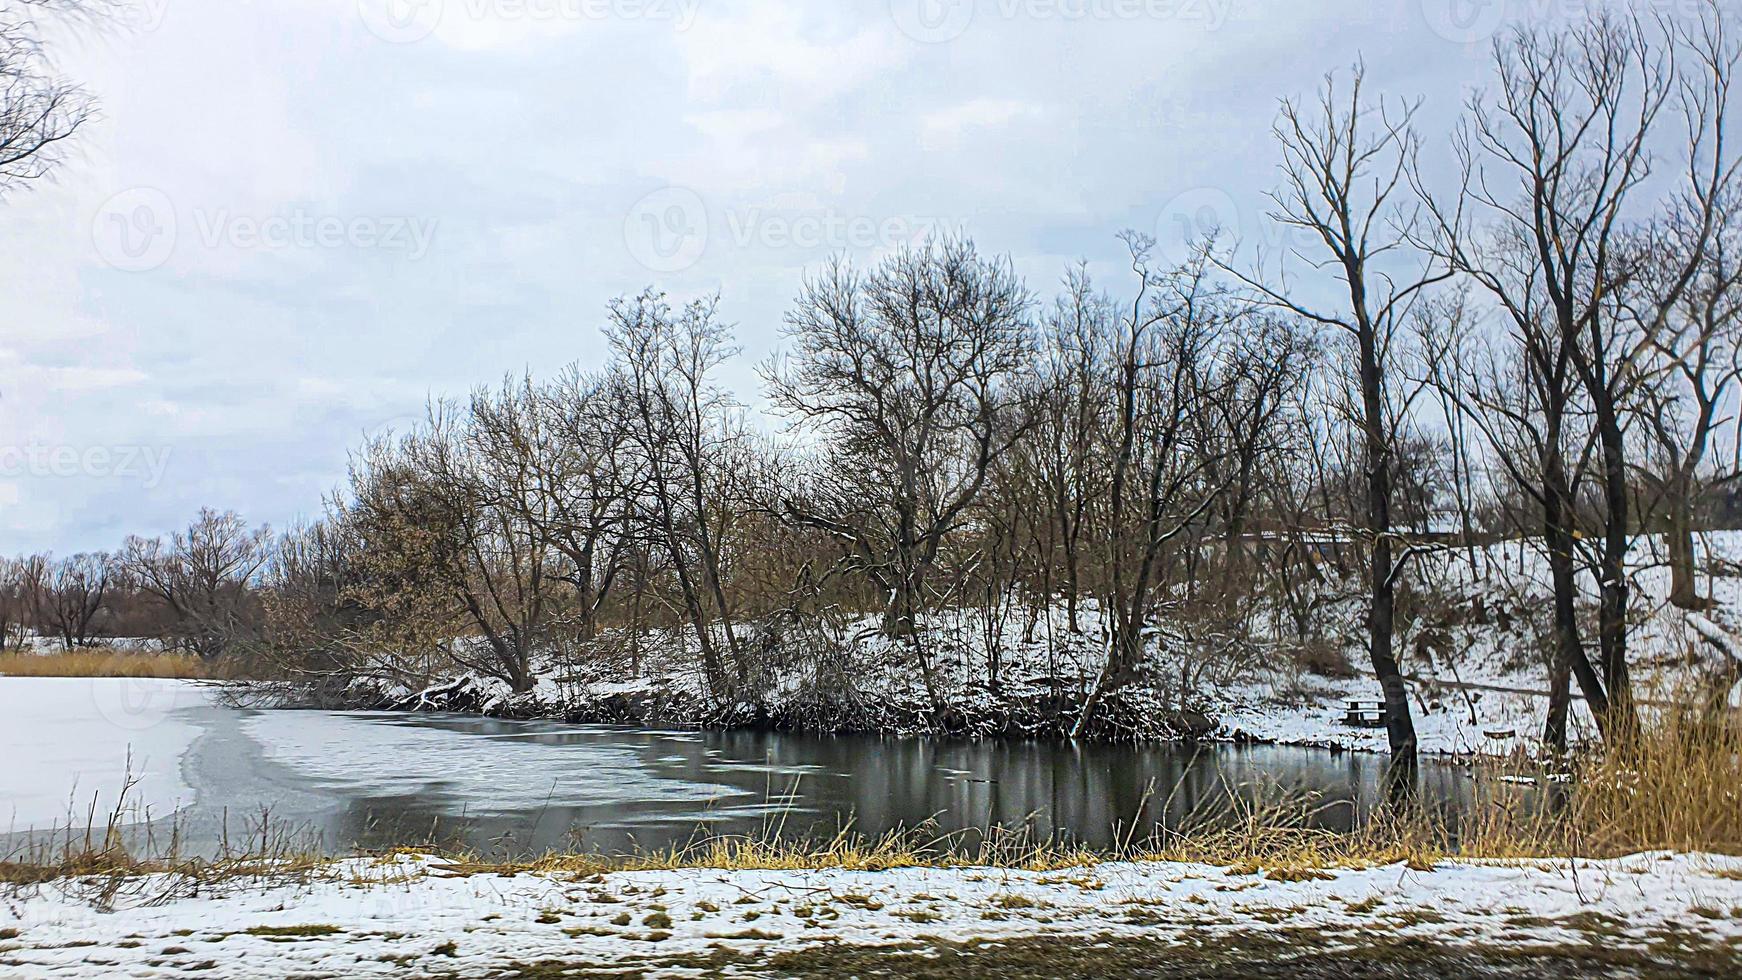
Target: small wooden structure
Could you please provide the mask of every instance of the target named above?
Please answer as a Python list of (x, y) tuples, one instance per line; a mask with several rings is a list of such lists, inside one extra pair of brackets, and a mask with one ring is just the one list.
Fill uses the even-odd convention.
[(1386, 712), (1382, 701), (1350, 699), (1346, 702), (1347, 706), (1343, 721), (1346, 726), (1364, 728), (1380, 728), (1386, 726)]

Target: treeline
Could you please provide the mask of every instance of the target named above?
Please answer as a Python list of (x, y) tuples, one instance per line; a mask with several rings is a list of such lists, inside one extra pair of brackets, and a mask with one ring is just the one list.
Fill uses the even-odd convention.
[[(1552, 688), (1545, 740), (1563, 746), (1573, 682), (1611, 734), (1634, 725), (1626, 641), (1640, 531), (1662, 532), (1678, 605), (1701, 608), (1692, 534), (1724, 512), (1736, 473), (1742, 242), (1729, 98), (1739, 49), (1715, 5), (1694, 19), (1639, 21), (1608, 15), (1562, 29), (1522, 28), (1495, 43), (1492, 76), (1449, 137), (1427, 141), (1414, 125), (1418, 103), (1370, 93), (1361, 68), (1329, 76), (1313, 99), (1284, 102), (1274, 127), (1282, 177), (1269, 209), (1294, 244), (1273, 255), (1209, 233), (1180, 261), (1163, 261), (1146, 235), (1124, 234), (1130, 268), (1108, 284), (1073, 266), (1049, 297), (964, 239), (940, 239), (863, 266), (841, 259), (809, 274), (787, 315), (781, 354), (759, 366), (768, 425), (720, 385), (720, 367), (740, 355), (716, 298), (675, 305), (656, 289), (615, 301), (608, 312), (609, 363), (544, 379), (522, 378), (431, 406), (425, 425), (367, 442), (322, 518), (267, 542), (232, 517), (202, 516), (225, 530), (127, 545), (112, 566), (174, 626), (166, 634), (210, 656), (235, 647), (294, 675), (424, 680), (464, 668), (527, 691), (548, 667), (608, 659), (630, 673), (695, 669), (713, 700), (751, 701), (801, 672), (852, 677), (851, 636), (879, 636), (921, 681), (940, 717), (951, 709), (950, 649), (927, 629), (946, 610), (975, 609), (984, 684), (999, 689), (1009, 637), (1031, 639), (1056, 616), (1095, 669), (1077, 679), (1048, 668), (1073, 732), (1084, 732), (1108, 698), (1141, 681), (1185, 692), (1208, 677), (1342, 646), (1324, 615), (1336, 597), (1361, 596), (1368, 665), (1384, 689), (1393, 755), (1414, 758), (1411, 711), (1396, 653), (1399, 615), (1424, 552), (1503, 537), (1529, 538), (1545, 558), (1553, 609), (1542, 639)], [(1599, 597), (1594, 617), (1580, 612), (1585, 590)]]
[(273, 556), (274, 539), (266, 527), (251, 528), (235, 513), (203, 510), (187, 529), (164, 538), (129, 537), (116, 552), (86, 552), (58, 558), (45, 554), (0, 559), (0, 647), (25, 646), (30, 639), (66, 650), (93, 647), (111, 639), (156, 640), (158, 650), (187, 652), (212, 661), (256, 641), (263, 626), (259, 574)]

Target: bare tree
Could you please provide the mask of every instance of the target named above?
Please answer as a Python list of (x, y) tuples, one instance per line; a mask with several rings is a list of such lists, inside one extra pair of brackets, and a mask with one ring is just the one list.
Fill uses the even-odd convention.
[[(1632, 544), (1629, 408), (1645, 378), (1641, 363), (1697, 272), (1714, 228), (1714, 211), (1735, 166), (1722, 150), (1721, 129), (1732, 54), (1727, 51), (1713, 10), (1707, 33), (1682, 34), (1667, 21), (1646, 25), (1606, 13), (1562, 32), (1522, 26), (1494, 43), (1498, 88), (1492, 97), (1473, 97), (1455, 146), (1466, 176), (1456, 206), (1435, 205), (1445, 258), (1480, 285), (1504, 312), (1524, 360), (1531, 412), (1541, 414), (1534, 475), (1523, 483), (1542, 506), (1545, 542), (1555, 591), (1556, 660), (1551, 671), (1549, 744), (1564, 745), (1565, 678), (1576, 675), (1600, 726), (1609, 732), (1633, 730), (1635, 719), (1627, 658), (1628, 554)], [(1644, 315), (1624, 316), (1628, 277), (1629, 211), (1651, 175), (1654, 132), (1679, 85), (1689, 128), (1690, 190), (1695, 229), (1680, 266), (1668, 276)], [(1576, 627), (1573, 572), (1580, 537), (1575, 525), (1579, 439), (1571, 413), (1580, 402), (1589, 413), (1589, 438), (1594, 441), (1602, 519), (1602, 538), (1588, 562), (1598, 582), (1601, 679), (1592, 672)], [(1695, 52), (1708, 77), (1698, 82), (1678, 72), (1675, 55)], [(1471, 241), (1464, 226), (1474, 211), (1484, 220), (1479, 240)]]
[(1012, 382), (1033, 351), (1028, 320), (1030, 298), (1006, 261), (982, 257), (967, 240), (949, 239), (897, 253), (866, 274), (839, 260), (806, 283), (785, 330), (792, 349), (785, 360), (768, 363), (763, 372), (772, 402), (822, 441), (823, 464), (804, 492), (787, 496), (781, 508), (789, 520), (824, 531), (843, 545), (854, 567), (885, 595), (884, 632), (911, 639), (934, 708), (943, 708), (931, 659), (915, 632), (945, 538), (961, 526), (996, 460), (1022, 435), (1029, 423)]
[(109, 556), (99, 553), (82, 553), (50, 563), (36, 591), (36, 617), (39, 627), (59, 636), (64, 650), (90, 646), (93, 639), (92, 627), (103, 607), (110, 579), (111, 562)]
[(1410, 555), (1398, 555), (1394, 516), (1400, 410), (1394, 386), (1399, 370), (1399, 340), (1411, 310), (1428, 288), (1452, 275), (1413, 251), (1409, 239), (1414, 217), (1399, 199), (1420, 141), (1410, 126), (1419, 103), (1372, 100), (1364, 93), (1365, 69), (1357, 63), (1345, 88), (1335, 76), (1328, 76), (1312, 104), (1285, 100), (1274, 133), (1282, 152), (1283, 189), (1273, 194), (1273, 220), (1306, 233), (1314, 243), (1312, 254), (1294, 253), (1314, 268), (1329, 272), (1346, 292), (1342, 308), (1325, 308), (1304, 298), (1308, 293), (1285, 278), (1235, 272), (1263, 302), (1338, 331), (1351, 344), (1345, 365), (1357, 396), (1352, 419), (1361, 437), (1365, 537), (1369, 547), (1367, 639), (1372, 668), (1383, 692), (1389, 745), (1396, 775), (1404, 778), (1415, 771), (1416, 739), (1407, 693), (1394, 650), (1396, 586)]
[(1079, 266), (1066, 273), (1063, 293), (1043, 320), (1040, 368), (1032, 382), (1034, 390), (1023, 396), (1037, 405), (1034, 434), (1018, 443), (1017, 451), (1033, 457), (1031, 465), (1048, 518), (1046, 526), (1061, 561), (1068, 630), (1081, 632), (1079, 607), (1084, 588), (1083, 575), (1085, 532), (1105, 487), (1107, 434), (1111, 425), (1117, 309), (1110, 297), (1096, 293), (1085, 267)]
[(540, 493), (549, 500), (540, 530), (568, 563), (561, 577), (573, 587), (580, 636), (588, 639), (596, 633), (598, 617), (623, 566), (624, 552), (630, 538), (630, 504), (641, 492), (630, 482), (636, 471), (621, 458), (627, 437), (625, 421), (614, 412), (608, 378), (571, 370), (539, 395), (538, 402), (543, 418), (538, 430), (540, 437), (530, 448)]
[(39, 580), (38, 563), (39, 559), (0, 557), (0, 652), (14, 644), (22, 646), (27, 623), (31, 616), (33, 596)]
[(1671, 602), (1691, 609), (1705, 606), (1694, 583), (1693, 510), (1701, 473), (1742, 367), (1740, 308), (1742, 298), (1742, 186), (1742, 157), (1731, 148), (1728, 132), (1731, 85), (1742, 51), (1715, 8), (1694, 25), (1673, 25), (1671, 37), (1679, 57), (1675, 99), (1685, 132), (1683, 183), (1664, 204), (1662, 217), (1621, 240), (1615, 249), (1617, 322), (1631, 331), (1608, 357), (1608, 374), (1632, 385), (1647, 403), (1642, 414), (1663, 463), (1658, 482), (1667, 518), (1668, 557), (1672, 574)]
[(744, 677), (744, 661), (725, 584), (723, 552), (733, 493), (720, 482), (733, 472), (729, 461), (744, 439), (730, 398), (713, 381), (718, 365), (735, 353), (728, 327), (717, 319), (718, 297), (696, 301), (675, 312), (660, 293), (649, 291), (613, 302), (607, 337), (615, 356), (612, 381), (635, 476), (631, 478), (638, 522), (654, 545), (663, 551), (678, 585), (684, 612), (697, 637), (709, 690), (718, 697), (730, 693)]
[(1208, 244), (1181, 268), (1158, 273), (1148, 265), (1152, 241), (1142, 235), (1125, 234), (1139, 287), (1117, 325), (1113, 394), (1113, 442), (1104, 523), (1098, 536), (1106, 550), (1102, 608), (1108, 639), (1107, 656), (1073, 729), (1073, 737), (1083, 736), (1105, 698), (1136, 679), (1144, 661), (1150, 622), (1162, 584), (1168, 545), (1195, 525), (1227, 486), (1210, 484), (1217, 447), (1196, 441), (1192, 420), (1228, 394), (1218, 364), (1218, 342), (1231, 335), (1238, 315), (1225, 291), (1211, 281)]
[(237, 637), (247, 635), (255, 624), (254, 598), (248, 586), (270, 556), (270, 531), (263, 526), (251, 530), (237, 513), (203, 509), (185, 531), (175, 533), (167, 543), (162, 539), (128, 538), (116, 560), (119, 567), (133, 583), (163, 603), (176, 619), (170, 641), (186, 646), (207, 660), (222, 656)]
[[(1694, 538), (1696, 504), (1708, 482), (1707, 473), (1716, 443), (1726, 428), (1734, 430), (1733, 406), (1742, 383), (1742, 260), (1737, 227), (1728, 227), (1713, 238), (1701, 270), (1663, 321), (1666, 328), (1651, 338), (1654, 360), (1647, 372), (1663, 380), (1640, 391), (1647, 405), (1642, 412), (1660, 464), (1649, 474), (1658, 491), (1656, 505), (1662, 509), (1671, 579), (1670, 602), (1687, 609), (1710, 609), (1713, 600), (1700, 595), (1696, 577)], [(1640, 243), (1637, 261), (1644, 267), (1635, 280), (1651, 281), (1667, 272), (1663, 257), (1680, 266), (1674, 243), (1653, 236)], [(1732, 463), (1718, 480), (1727, 482), (1742, 476), (1742, 469)]]
[(62, 77), (51, 62), (43, 38), (43, 21), (47, 19), (66, 24), (88, 23), (109, 15), (117, 4), (111, 0), (10, 0), (0, 8), (0, 195), (50, 175), (64, 157), (66, 142), (96, 114), (95, 101), (81, 86)]

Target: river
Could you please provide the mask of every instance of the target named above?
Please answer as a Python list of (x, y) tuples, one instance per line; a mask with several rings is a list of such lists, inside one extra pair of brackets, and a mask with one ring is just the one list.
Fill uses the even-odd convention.
[[(1343, 829), (1378, 799), (1385, 757), (1289, 746), (1177, 745), (1116, 746), (1039, 741), (915, 739), (633, 729), (447, 715), (237, 709), (220, 705), (195, 683), (153, 680), (0, 678), (0, 748), (13, 763), (0, 768), (0, 816), (10, 816), (8, 843), (110, 810), (128, 767), (137, 779), (125, 819), (160, 847), (175, 832), (185, 853), (244, 846), (264, 829), (334, 853), (436, 842), (502, 857), (567, 847), (613, 854), (670, 847), (713, 833), (827, 837), (844, 828), (868, 835), (916, 827), (970, 849), (992, 828), (1105, 848), (1225, 812), (1233, 799), (1314, 799), (1321, 825)], [(1456, 766), (1428, 763), (1421, 774), (1425, 799), (1454, 813), (1469, 796), (1469, 780)]]

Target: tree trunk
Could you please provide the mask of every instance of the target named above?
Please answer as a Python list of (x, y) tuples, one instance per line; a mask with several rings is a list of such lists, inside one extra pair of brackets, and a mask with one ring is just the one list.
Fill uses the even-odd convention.
[(1393, 542), (1391, 535), (1391, 494), (1389, 456), (1384, 427), (1383, 381), (1373, 330), (1369, 327), (1361, 332), (1361, 383), (1363, 398), (1368, 529), (1373, 538), (1369, 570), (1370, 602), (1367, 621), (1371, 666), (1382, 689), (1394, 787), (1412, 783), (1416, 762), (1417, 743), (1406, 690), (1394, 653), (1395, 599)]
[(1065, 593), (1068, 631), (1073, 634), (1081, 634), (1079, 618), (1079, 598), (1080, 578), (1078, 560), (1073, 542), (1065, 547), (1066, 583)]
[(1566, 506), (1558, 479), (1552, 478), (1546, 482), (1544, 498), (1544, 532), (1553, 589), (1553, 660), (1550, 667), (1551, 695), (1544, 741), (1552, 751), (1564, 752), (1566, 747), (1567, 716), (1570, 698), (1568, 677), (1576, 677), (1600, 730), (1608, 731), (1609, 702), (1601, 682), (1591, 664), (1580, 639), (1576, 615), (1577, 586), (1572, 533), (1566, 522)]
[(1627, 612), (1630, 590), (1625, 565), (1630, 548), (1628, 495), (1624, 440), (1612, 400), (1606, 397), (1597, 400), (1598, 418), (1604, 461), (1605, 537), (1599, 565), (1601, 577), (1600, 588), (1599, 639), (1604, 684), (1609, 698), (1609, 731), (1611, 735), (1623, 728), (1628, 732), (1636, 731), (1637, 718), (1633, 702), (1627, 652)]
[(1666, 535), (1667, 553), (1672, 579), (1669, 601), (1680, 608), (1697, 611), (1704, 611), (1713, 608), (1713, 600), (1700, 595), (1698, 590), (1693, 527), (1691, 489), (1686, 480), (1677, 478), (1669, 496)]
[(1096, 712), (1107, 694), (1123, 686), (1135, 675), (1137, 666), (1141, 663), (1143, 650), (1142, 627), (1143, 618), (1141, 608), (1128, 617), (1125, 610), (1114, 609), (1112, 618), (1107, 662), (1088, 695), (1070, 734), (1073, 739), (1083, 737)]
[(902, 560), (903, 569), (892, 584), (889, 601), (884, 610), (880, 627), (885, 636), (907, 643), (913, 652), (929, 702), (935, 717), (942, 717), (945, 710), (945, 704), (937, 686), (934, 667), (923, 643), (917, 623), (917, 596), (923, 587), (922, 573), (917, 570), (907, 571), (913, 566), (910, 562)]

